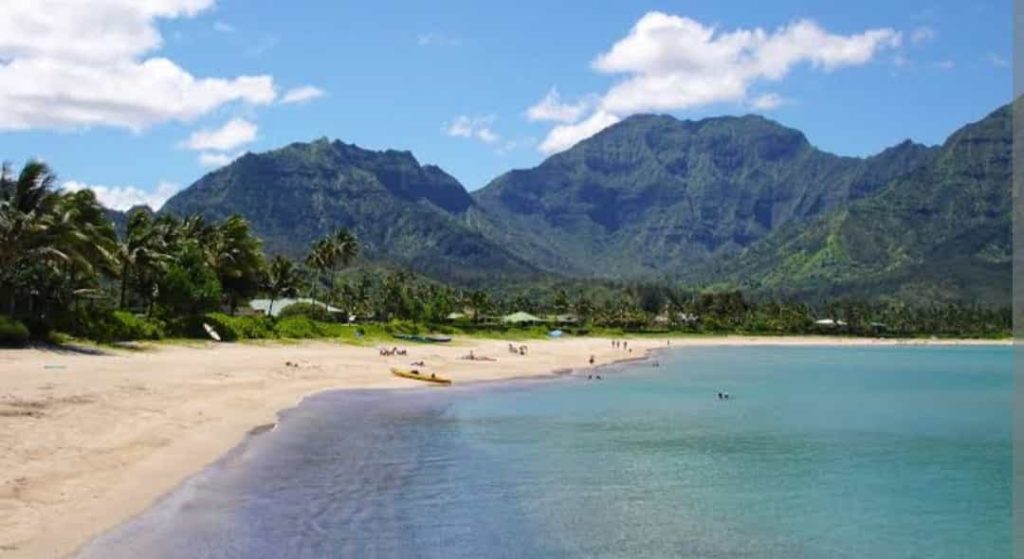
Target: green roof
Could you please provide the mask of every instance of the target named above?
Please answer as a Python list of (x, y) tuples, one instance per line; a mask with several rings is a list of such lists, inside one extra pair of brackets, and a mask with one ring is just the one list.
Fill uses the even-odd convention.
[(534, 323), (544, 322), (544, 320), (538, 317), (525, 312), (516, 312), (502, 317), (501, 321), (505, 323), (523, 323), (536, 322)]

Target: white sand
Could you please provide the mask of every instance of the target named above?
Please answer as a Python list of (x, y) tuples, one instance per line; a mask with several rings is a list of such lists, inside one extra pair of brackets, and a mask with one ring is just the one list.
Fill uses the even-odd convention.
[[(606, 338), (516, 342), (529, 345), (527, 357), (510, 355), (507, 341), (472, 340), (446, 345), (407, 344), (408, 356), (381, 358), (376, 347), (361, 347), (319, 342), (296, 344), (203, 344), (188, 346), (162, 346), (146, 351), (107, 351), (102, 356), (42, 350), (0, 350), (0, 557), (66, 557), (92, 537), (141, 512), (162, 495), (239, 443), (252, 428), (275, 422), (278, 411), (296, 405), (304, 396), (330, 388), (404, 388), (423, 384), (390, 375), (389, 368), (425, 360), (427, 369), (452, 378), (456, 383), (546, 374), (565, 369), (586, 367), (591, 354), (599, 365), (644, 355), (646, 349), (667, 347), (664, 339), (631, 339), (632, 353), (614, 349)], [(700, 345), (875, 345), (886, 342), (859, 339), (722, 337), (673, 339), (672, 347)], [(459, 360), (469, 351), (498, 359), (492, 362)], [(300, 367), (285, 366), (289, 360)]]

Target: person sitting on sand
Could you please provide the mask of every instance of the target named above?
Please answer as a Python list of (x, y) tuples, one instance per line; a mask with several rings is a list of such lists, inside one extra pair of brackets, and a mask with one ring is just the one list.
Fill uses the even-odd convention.
[(590, 355), (589, 359), (589, 363), (590, 365), (594, 365), (595, 361), (595, 359), (594, 355)]

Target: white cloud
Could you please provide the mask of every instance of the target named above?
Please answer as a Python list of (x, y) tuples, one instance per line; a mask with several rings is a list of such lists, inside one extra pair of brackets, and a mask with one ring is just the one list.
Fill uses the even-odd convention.
[(926, 26), (920, 26), (911, 31), (910, 38), (912, 45), (920, 45), (932, 41), (937, 36), (937, 32), (933, 28)]
[(989, 52), (986, 57), (987, 61), (994, 66), (999, 67), (1007, 67), (1010, 65), (1009, 61), (1005, 58), (993, 52)]
[(540, 151), (546, 154), (550, 154), (562, 151), (571, 147), (580, 141), (590, 137), (604, 129), (620, 121), (621, 117), (602, 111), (598, 111), (579, 123), (559, 125), (552, 129), (538, 147)]
[(67, 181), (61, 186), (64, 190), (74, 192), (87, 189), (92, 190), (101, 204), (108, 208), (123, 211), (139, 205), (146, 205), (155, 210), (159, 210), (167, 200), (181, 189), (180, 185), (168, 182), (161, 182), (151, 191), (146, 191), (133, 186), (113, 186), (91, 185), (76, 181)]
[(589, 107), (589, 103), (585, 98), (574, 103), (567, 103), (563, 102), (556, 88), (552, 87), (542, 99), (526, 111), (527, 119), (534, 122), (541, 121), (550, 121), (566, 123), (572, 123), (578, 121)]
[(603, 73), (628, 75), (626, 79), (612, 87), (602, 101), (602, 109), (618, 113), (681, 109), (725, 101), (739, 101), (744, 99), (751, 84), (762, 80), (777, 81), (785, 77), (794, 66), (803, 63), (825, 71), (867, 63), (879, 50), (899, 46), (901, 35), (892, 29), (876, 29), (849, 36), (830, 34), (810, 20), (800, 20), (769, 33), (760, 28), (750, 30), (742, 29), (724, 33), (687, 18), (652, 12), (642, 17), (627, 36), (593, 61), (593, 67)]
[(256, 137), (258, 128), (254, 123), (242, 118), (235, 118), (225, 123), (222, 127), (215, 129), (203, 129), (192, 133), (182, 146), (188, 149), (197, 151), (206, 150), (227, 151), (252, 142)]
[(867, 64), (882, 50), (899, 47), (903, 35), (890, 28), (870, 29), (858, 34), (844, 35), (830, 33), (811, 20), (799, 20), (770, 32), (760, 28), (722, 31), (689, 18), (650, 11), (639, 19), (628, 34), (591, 63), (597, 72), (624, 76), (600, 98), (590, 117), (575, 125), (555, 127), (539, 148), (548, 153), (569, 147), (577, 141), (631, 114), (647, 111), (666, 111), (688, 109), (724, 102), (747, 103), (751, 86), (759, 82), (776, 82), (785, 78), (797, 65), (806, 65), (815, 70), (829, 72), (845, 67)]
[(493, 131), (491, 127), (495, 119), (494, 115), (482, 116), (476, 116), (460, 115), (451, 122), (442, 126), (442, 132), (450, 137), (473, 138), (487, 144), (496, 144), (501, 141), (501, 135)]
[(228, 23), (221, 21), (216, 21), (213, 25), (214, 30), (223, 33), (234, 33), (236, 30), (234, 26)]
[(198, 78), (168, 58), (148, 55), (163, 46), (157, 20), (191, 17), (213, 6), (214, 0), (10, 0), (5, 1), (0, 24), (0, 93), (0, 130), (87, 128), (93, 126), (121, 127), (137, 131), (168, 121), (188, 122), (228, 103), (269, 104), (276, 98), (274, 79), (268, 75)]
[(229, 153), (207, 152), (202, 152), (199, 156), (199, 162), (203, 167), (212, 168), (219, 168), (229, 164), (239, 157), (242, 153), (227, 154)]
[(452, 36), (442, 33), (431, 32), (429, 33), (420, 34), (417, 39), (418, 45), (426, 47), (432, 46), (451, 47), (458, 47), (462, 46), (462, 39), (456, 36)]
[(307, 102), (321, 97), (325, 95), (324, 91), (316, 87), (307, 85), (291, 89), (284, 93), (280, 101), (283, 104), (294, 104)]
[(948, 60), (943, 60), (932, 63), (933, 67), (940, 70), (947, 71), (953, 70), (955, 67), (955, 61), (946, 59)]
[(785, 101), (778, 93), (765, 93), (752, 99), (750, 103), (753, 108), (760, 110), (765, 110), (765, 111), (774, 109), (782, 105)]

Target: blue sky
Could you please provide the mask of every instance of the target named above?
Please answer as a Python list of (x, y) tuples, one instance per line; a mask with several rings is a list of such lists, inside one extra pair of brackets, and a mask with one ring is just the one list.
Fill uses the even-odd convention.
[[(18, 164), (33, 156), (46, 160), (73, 189), (93, 185), (111, 206), (163, 198), (239, 154), (327, 136), (374, 149), (410, 149), (420, 161), (438, 164), (473, 190), (508, 169), (532, 166), (592, 131), (635, 112), (663, 112), (686, 118), (757, 112), (803, 131), (816, 146), (839, 154), (867, 155), (908, 138), (932, 144), (1011, 98), (1011, 5), (1009, 1), (762, 1), (444, 2), (311, 0), (286, 4), (270, 0), (12, 0), (12, 8), (0, 20), (0, 79), (7, 85), (0, 94), (0, 157)], [(554, 88), (559, 96), (545, 106), (536, 107)], [(64, 13), (64, 18), (43, 18), (45, 13)]]

